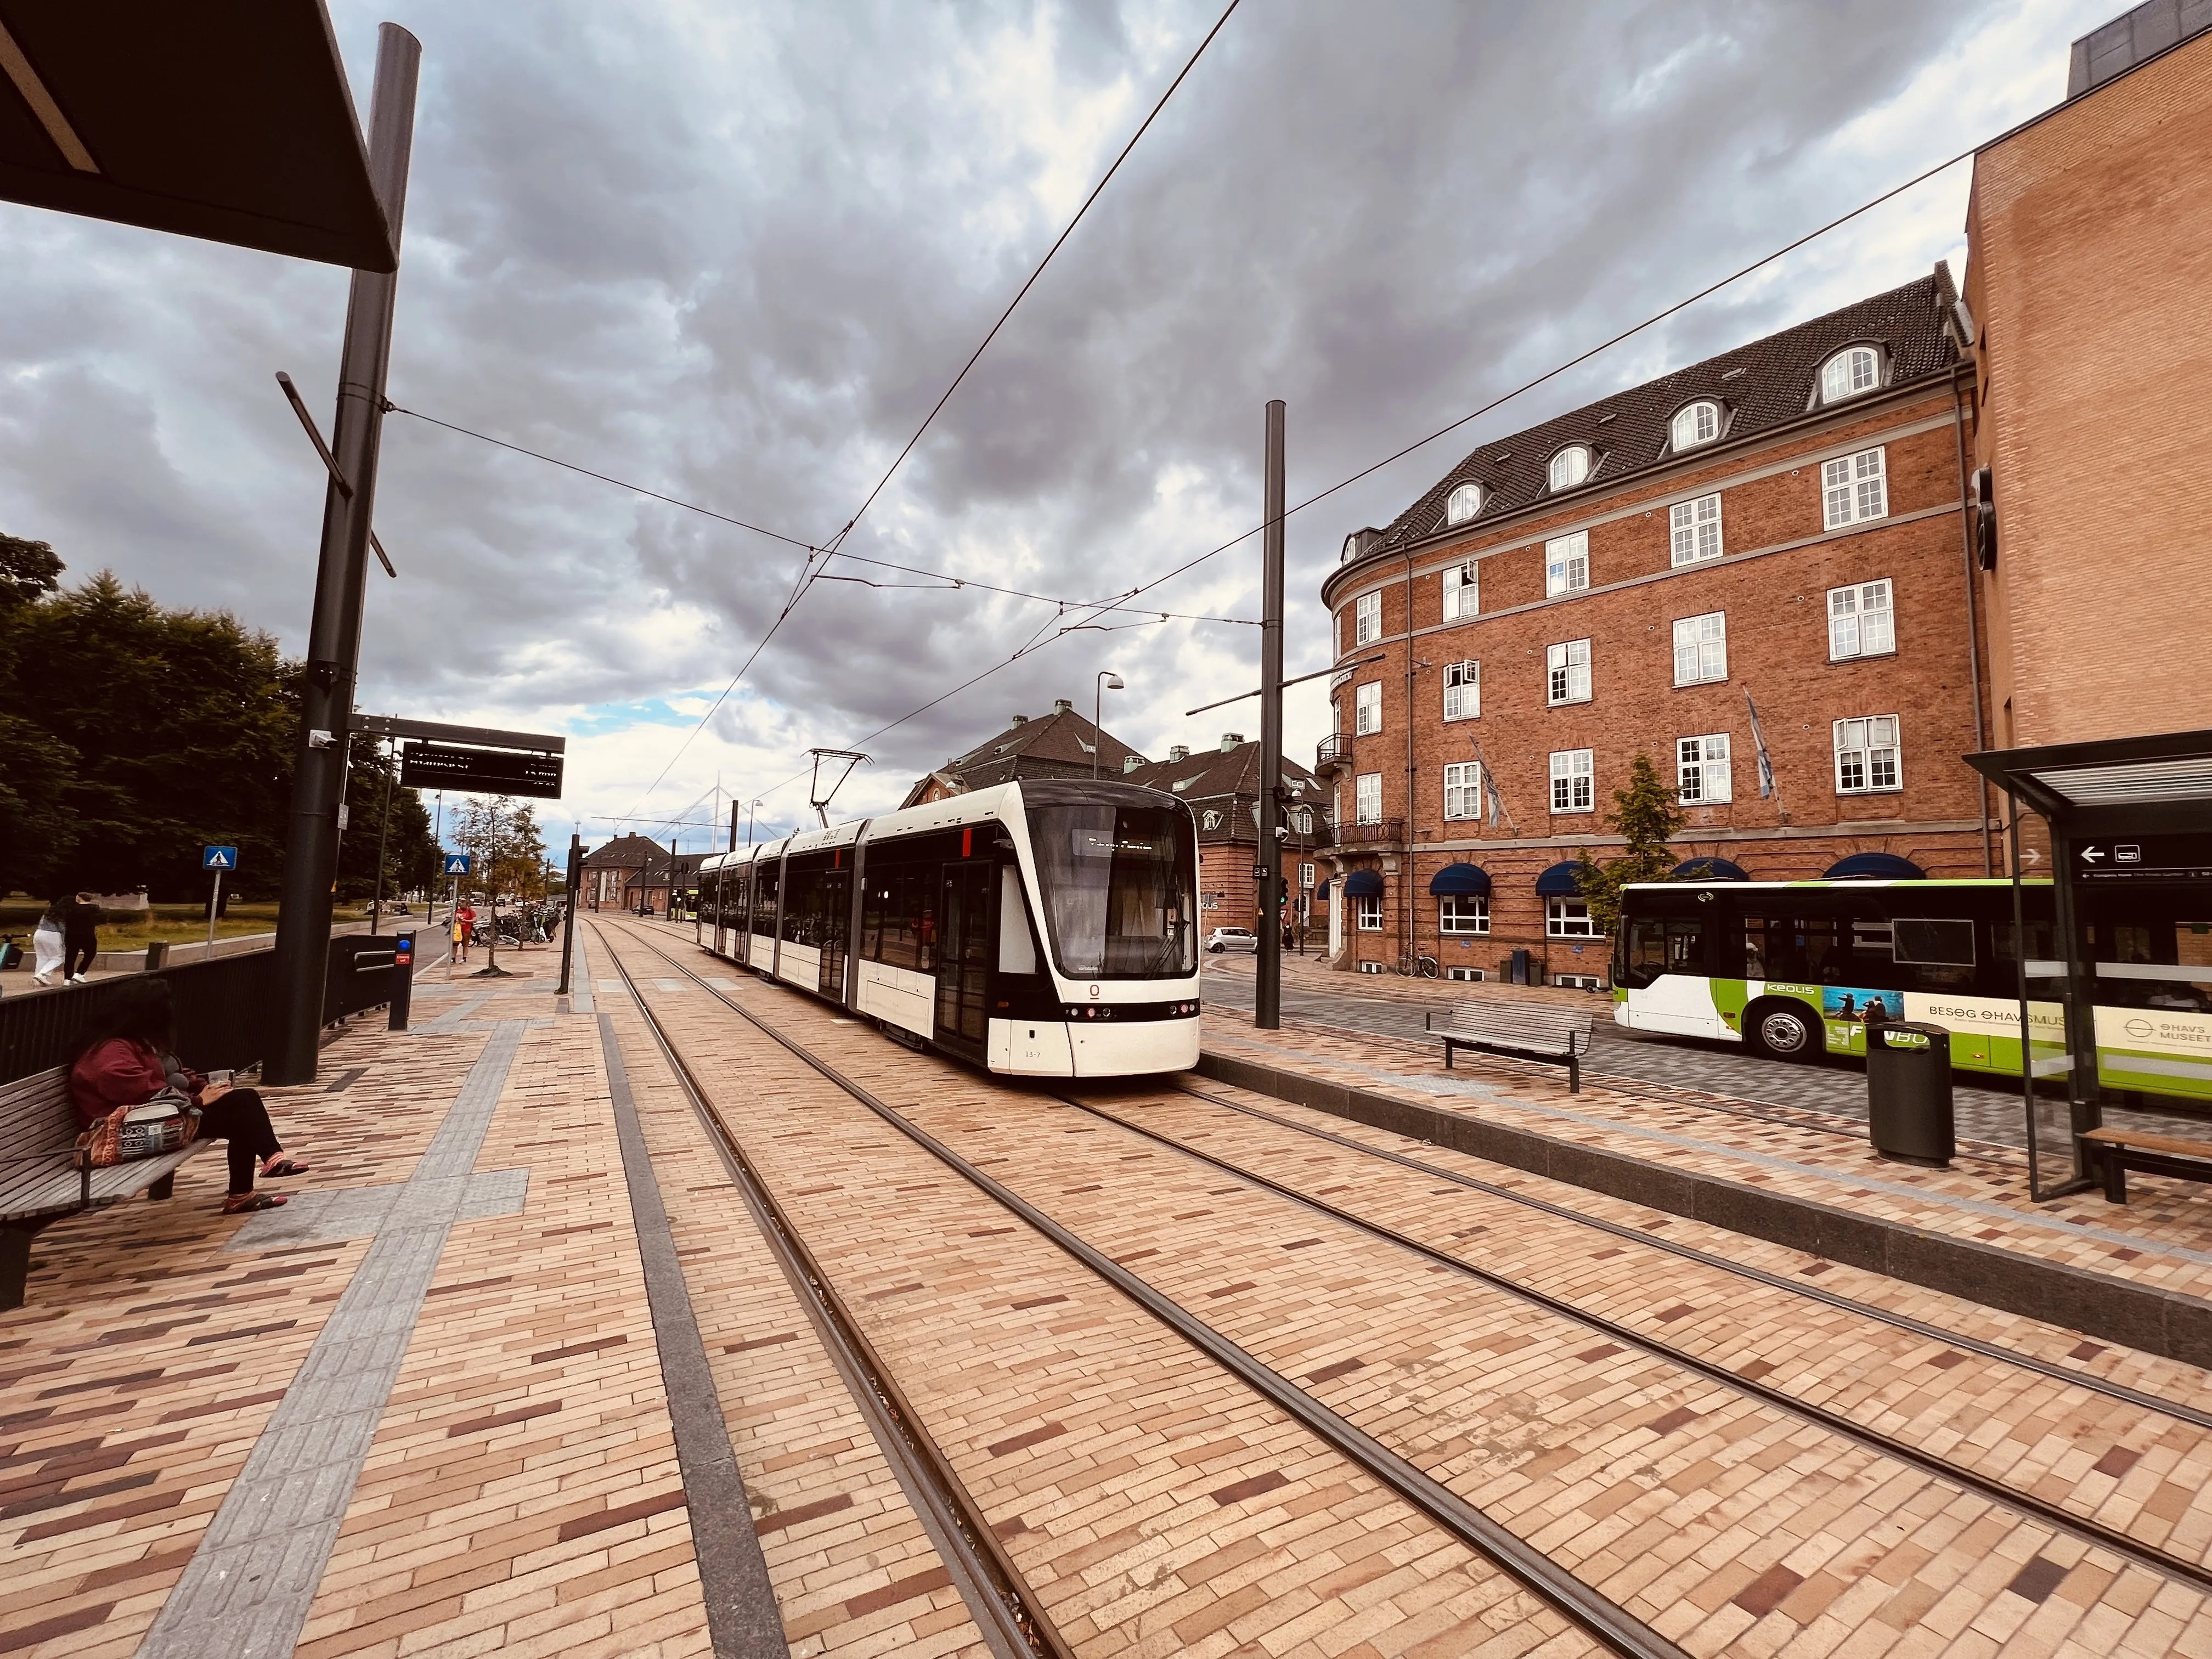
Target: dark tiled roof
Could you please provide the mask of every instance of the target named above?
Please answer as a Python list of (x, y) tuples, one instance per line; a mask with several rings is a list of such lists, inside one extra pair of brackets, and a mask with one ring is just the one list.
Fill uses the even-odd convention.
[[(1225, 750), (1218, 748), (1193, 752), (1184, 759), (1155, 762), (1118, 775), (1119, 780), (1169, 793), (1188, 803), (1239, 797), (1256, 802), (1260, 787), (1260, 744), (1248, 740)], [(1309, 770), (1286, 756), (1281, 761), (1282, 779), (1294, 802), (1313, 807), (1325, 822), (1328, 814), (1328, 796)]]
[[(1094, 727), (1091, 720), (1072, 711), (1057, 711), (1009, 726), (963, 755), (951, 760), (932, 775), (956, 784), (961, 793), (985, 788), (1022, 776), (1089, 776), (1092, 764), (1091, 743), (1099, 744), (1098, 765), (1101, 776), (1120, 776), (1125, 758), (1137, 753), (1110, 733)], [(903, 805), (915, 804), (930, 780), (926, 775), (909, 791)]]
[(632, 833), (619, 836), (586, 855), (584, 866), (590, 869), (642, 867), (653, 859), (665, 856), (665, 850), (652, 839)]
[[(1808, 411), (1819, 368), (1838, 349), (1856, 343), (1873, 343), (1885, 349), (1885, 388), (1947, 373), (1957, 361), (1955, 344), (1943, 325), (1956, 295), (1945, 267), (1929, 276), (1498, 440), (1486, 442), (1440, 479), (1365, 549), (1366, 553), (1404, 546), (1443, 530), (1447, 497), (1463, 482), (1482, 485), (1482, 511), (1456, 529), (1473, 529), (1547, 499), (1565, 500), (1606, 489), (1677, 458), (1668, 447), (1670, 418), (1684, 405), (1701, 397), (1717, 399), (1725, 412), (1723, 441), (1732, 441), (1801, 417)], [(1593, 448), (1599, 460), (1583, 485), (1549, 496), (1547, 464), (1559, 450), (1577, 441)]]

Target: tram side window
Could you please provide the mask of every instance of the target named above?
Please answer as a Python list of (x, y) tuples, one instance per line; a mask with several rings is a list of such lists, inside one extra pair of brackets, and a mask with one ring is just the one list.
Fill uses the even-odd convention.
[(879, 864), (871, 860), (863, 908), (864, 955), (871, 961), (921, 972), (935, 971), (936, 911), (939, 864)]
[(757, 867), (750, 932), (763, 937), (773, 937), (776, 932), (777, 897), (781, 872), (775, 862), (765, 862)]

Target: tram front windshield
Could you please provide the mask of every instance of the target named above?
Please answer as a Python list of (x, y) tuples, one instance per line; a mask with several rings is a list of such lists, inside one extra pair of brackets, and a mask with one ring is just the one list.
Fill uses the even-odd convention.
[(1060, 972), (1072, 979), (1187, 975), (1197, 970), (1192, 871), (1196, 859), (1188, 815), (1174, 810), (1101, 805), (1033, 805), (1028, 812), (1051, 945)]

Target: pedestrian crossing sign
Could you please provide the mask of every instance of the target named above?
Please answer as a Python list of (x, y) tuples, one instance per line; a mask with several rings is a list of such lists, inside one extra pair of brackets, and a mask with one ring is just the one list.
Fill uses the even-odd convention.
[(205, 845), (203, 849), (203, 869), (215, 871), (235, 871), (238, 864), (238, 848), (234, 845)]
[(444, 857), (444, 873), (449, 876), (464, 876), (471, 873), (471, 854), (465, 853), (447, 853)]

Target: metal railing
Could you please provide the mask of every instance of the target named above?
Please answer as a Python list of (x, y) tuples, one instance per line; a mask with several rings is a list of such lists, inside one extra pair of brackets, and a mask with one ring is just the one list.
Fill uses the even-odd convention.
[[(143, 977), (160, 978), (171, 988), (179, 1058), (197, 1071), (245, 1070), (266, 1055), (275, 1018), (274, 951), (262, 951), (182, 964), (64, 989), (0, 999), (0, 1084), (71, 1062), (110, 1017), (123, 988)], [(331, 940), (323, 1017), (326, 1023), (390, 1002), (394, 990), (393, 938), (354, 935)]]
[(1339, 826), (1336, 831), (1336, 844), (1343, 846), (1371, 845), (1380, 843), (1401, 842), (1405, 837), (1406, 821), (1402, 818), (1390, 818), (1374, 823), (1353, 823)]
[(1322, 775), (1340, 765), (1349, 765), (1351, 759), (1351, 739), (1347, 735), (1339, 732), (1331, 732), (1323, 737), (1316, 745), (1315, 771)]

